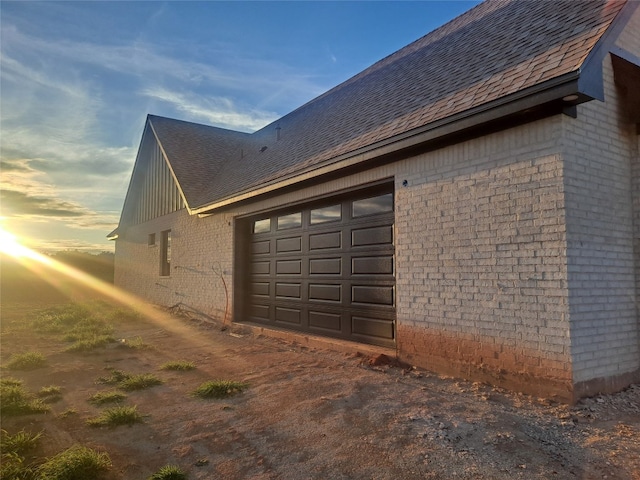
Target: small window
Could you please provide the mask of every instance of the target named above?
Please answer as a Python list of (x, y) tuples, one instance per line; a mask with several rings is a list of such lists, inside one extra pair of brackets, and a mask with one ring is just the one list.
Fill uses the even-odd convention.
[(154, 233), (150, 233), (152, 234), (148, 234), (148, 246), (155, 246), (156, 244), (156, 234)]
[(267, 219), (259, 220), (254, 222), (253, 225), (253, 232), (254, 234), (263, 233), (269, 232), (271, 228), (271, 220), (272, 219), (268, 218)]
[(277, 222), (277, 229), (280, 230), (301, 227), (302, 223), (302, 216), (301, 212), (297, 212), (299, 213), (295, 213), (278, 217)]
[(171, 252), (171, 233), (170, 229), (165, 231), (161, 232), (161, 241), (160, 248), (161, 246), (160, 265), (160, 276), (170, 276)]
[(310, 224), (312, 225), (341, 220), (341, 204), (331, 206), (312, 210), (311, 209), (310, 216)]
[(376, 214), (391, 212), (393, 211), (393, 194), (387, 194), (365, 199), (359, 200), (353, 202), (353, 217), (358, 217)]

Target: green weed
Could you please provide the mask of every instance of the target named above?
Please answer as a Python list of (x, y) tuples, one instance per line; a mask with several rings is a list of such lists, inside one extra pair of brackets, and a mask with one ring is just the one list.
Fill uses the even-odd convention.
[(94, 350), (100, 348), (104, 347), (110, 343), (116, 342), (112, 336), (108, 335), (101, 335), (90, 338), (80, 339), (76, 341), (71, 345), (64, 350), (70, 352), (86, 352)]
[(0, 450), (4, 453), (15, 453), (21, 455), (35, 448), (42, 435), (42, 431), (36, 434), (32, 434), (23, 430), (12, 435), (3, 429), (0, 433)]
[(86, 305), (74, 304), (61, 305), (49, 308), (41, 312), (32, 323), (32, 327), (36, 332), (54, 334), (64, 333), (68, 331), (83, 320), (91, 317), (91, 311)]
[(20, 370), (24, 371), (28, 370), (32, 370), (46, 366), (47, 362), (43, 354), (36, 352), (24, 352), (26, 353), (12, 355), (7, 363), (6, 368), (10, 370)]
[(0, 412), (4, 415), (11, 416), (24, 415), (36, 413), (43, 413), (49, 411), (49, 407), (42, 402), (42, 400), (36, 399), (22, 385), (8, 384), (0, 384)]
[(0, 464), (0, 478), (8, 480), (31, 480), (34, 478), (31, 466), (25, 463), (25, 454), (34, 449), (43, 433), (32, 434), (22, 430), (12, 435), (9, 434), (6, 430), (2, 430), (0, 437), (0, 451), (2, 452)]
[(173, 465), (167, 465), (162, 467), (155, 473), (148, 478), (148, 480), (187, 480), (187, 475), (182, 470), (179, 466)]
[(131, 339), (121, 339), (119, 342), (119, 346), (124, 348), (135, 349), (140, 349), (149, 348), (149, 345), (144, 342), (142, 338), (138, 336)]
[(126, 398), (126, 395), (120, 392), (114, 391), (109, 391), (105, 392), (99, 392), (91, 396), (88, 400), (91, 403), (95, 405), (103, 405), (109, 403), (114, 403), (122, 401)]
[(87, 424), (92, 427), (109, 426), (130, 425), (143, 422), (143, 417), (137, 410), (137, 406), (119, 406), (117, 407), (113, 407), (105, 410), (97, 417), (87, 420)]
[(61, 394), (61, 387), (57, 386), (49, 386), (45, 387), (42, 387), (40, 391), (37, 394), (38, 397), (42, 399), (43, 402), (48, 403), (53, 403), (61, 399), (62, 395)]
[(23, 381), (19, 379), (16, 379), (12, 377), (6, 377), (1, 379), (0, 380), (0, 386), (19, 386), (23, 384)]
[(195, 369), (196, 365), (192, 362), (186, 361), (171, 361), (164, 364), (160, 367), (163, 370), (182, 371), (186, 371)]
[(234, 395), (241, 392), (247, 388), (249, 384), (230, 380), (218, 380), (214, 381), (209, 381), (202, 384), (193, 392), (194, 395), (201, 398), (223, 398)]
[(123, 380), (118, 384), (121, 389), (128, 391), (140, 390), (152, 387), (163, 383), (161, 379), (152, 374), (140, 374), (136, 375), (132, 375), (127, 378)]
[(37, 469), (38, 480), (77, 480), (96, 479), (113, 465), (107, 453), (101, 453), (84, 446), (79, 445), (75, 445), (49, 459)]
[(111, 376), (105, 376), (99, 377), (96, 381), (96, 383), (100, 384), (115, 385), (131, 377), (131, 375), (123, 371), (111, 368), (106, 368), (111, 372)]

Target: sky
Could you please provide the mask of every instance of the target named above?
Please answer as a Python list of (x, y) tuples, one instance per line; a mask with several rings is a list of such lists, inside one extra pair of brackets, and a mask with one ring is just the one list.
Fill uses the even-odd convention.
[(291, 111), (476, 5), (479, 1), (366, 2), (182, 2), (123, 1), (101, 2), (16, 2), (0, 1), (0, 228), (17, 236), (23, 244), (42, 251), (79, 250), (92, 252), (113, 251), (115, 245), (105, 237), (117, 226), (147, 114), (158, 115), (247, 132), (252, 132)]

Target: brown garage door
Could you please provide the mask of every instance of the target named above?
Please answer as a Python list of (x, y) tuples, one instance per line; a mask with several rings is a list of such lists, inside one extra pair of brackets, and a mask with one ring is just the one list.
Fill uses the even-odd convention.
[(338, 198), (298, 209), (285, 211), (249, 220), (251, 255), (247, 266), (249, 283), (245, 288), (248, 319), (253, 322), (363, 342), (388, 346), (395, 343), (395, 299), (393, 209), (393, 193), (387, 189), (365, 192), (350, 198)]

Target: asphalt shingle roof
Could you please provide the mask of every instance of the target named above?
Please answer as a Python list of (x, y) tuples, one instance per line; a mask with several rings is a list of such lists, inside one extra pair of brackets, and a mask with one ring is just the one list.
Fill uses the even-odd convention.
[[(248, 134), (153, 116), (149, 119), (176, 175), (190, 208), (195, 209), (324, 164), (339, 156), (402, 134), (578, 70), (625, 3), (611, 0), (488, 0), (374, 65), (253, 134)], [(280, 140), (276, 141), (276, 127), (280, 127)]]

